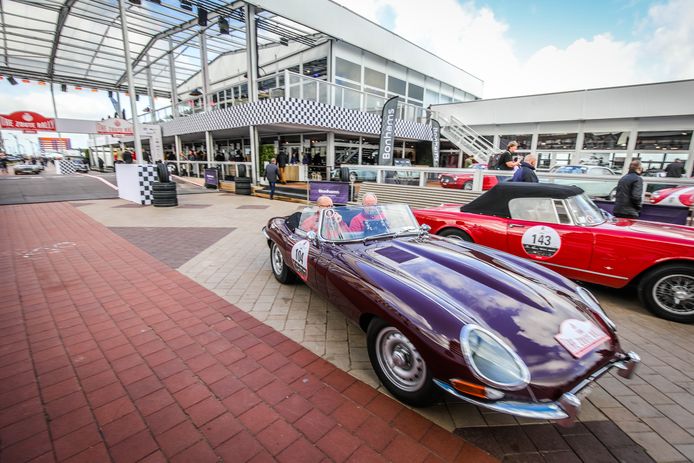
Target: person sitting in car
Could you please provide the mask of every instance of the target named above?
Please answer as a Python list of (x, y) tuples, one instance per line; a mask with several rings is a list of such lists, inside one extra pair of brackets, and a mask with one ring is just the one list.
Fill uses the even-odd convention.
[[(327, 196), (320, 196), (316, 202), (318, 208), (307, 217), (303, 219), (299, 227), (303, 231), (308, 232), (312, 231), (318, 234), (319, 232), (318, 228), (321, 211), (331, 209), (334, 207), (332, 199)], [(323, 228), (323, 237), (327, 239), (339, 239), (343, 232), (348, 232), (349, 228), (344, 222), (340, 214), (332, 209), (333, 214), (325, 216), (327, 221)]]
[(366, 193), (362, 199), (363, 210), (352, 219), (349, 226), (350, 231), (355, 232), (363, 232), (365, 228), (365, 222), (372, 220), (383, 220), (384, 218), (377, 206), (378, 202), (376, 195), (372, 193)]

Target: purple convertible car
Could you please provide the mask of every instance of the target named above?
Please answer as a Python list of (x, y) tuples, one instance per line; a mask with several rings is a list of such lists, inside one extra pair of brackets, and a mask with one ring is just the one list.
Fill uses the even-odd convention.
[(366, 332), (369, 358), (380, 380), (396, 398), (415, 407), (432, 403), (440, 390), (478, 406), (518, 416), (573, 423), (591, 383), (614, 367), (623, 377), (631, 377), (640, 357), (621, 350), (615, 327), (590, 292), (558, 274), (532, 262), (476, 244), (427, 234), (428, 226), (420, 227), (408, 206), (395, 204), (371, 207), (307, 208), (290, 216), (271, 219), (263, 231), (269, 245), (272, 271), (279, 282), (289, 283), (299, 279), (330, 300)]

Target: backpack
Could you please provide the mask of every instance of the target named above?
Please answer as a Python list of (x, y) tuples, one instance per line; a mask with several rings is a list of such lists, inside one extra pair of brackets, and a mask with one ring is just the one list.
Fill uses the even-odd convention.
[(498, 152), (490, 156), (487, 165), (487, 169), (490, 170), (499, 170), (499, 162), (503, 153), (504, 152)]

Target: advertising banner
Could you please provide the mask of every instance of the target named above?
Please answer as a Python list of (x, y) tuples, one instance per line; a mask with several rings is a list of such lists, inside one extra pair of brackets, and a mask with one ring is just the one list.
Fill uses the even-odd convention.
[(349, 200), (349, 196), (350, 182), (339, 182), (317, 181), (315, 182), (309, 182), (309, 200), (315, 202), (319, 196), (327, 196), (331, 198), (335, 204), (346, 204)]
[(379, 148), (379, 165), (393, 165), (393, 152), (395, 135), (394, 135), (398, 97), (393, 97), (384, 104), (382, 111), (382, 121)]
[(440, 157), (440, 125), (437, 120), (431, 119), (432, 137), (432, 151), (433, 167), (439, 167)]
[(204, 174), (205, 184), (208, 185), (218, 187), (219, 183), (218, 175), (218, 171), (215, 167), (214, 169), (206, 169), (204, 170)]
[(60, 151), (67, 150), (71, 149), (71, 139), (69, 138), (38, 137), (40, 149), (42, 151)]
[(20, 111), (5, 115), (0, 115), (0, 127), (3, 129), (8, 129), (21, 130), (25, 133), (35, 133), (38, 131), (56, 131), (56, 126), (55, 119), (51, 118), (47, 118), (37, 113), (29, 111)]
[(97, 133), (105, 135), (133, 135), (133, 128), (132, 123), (126, 120), (118, 118), (111, 119), (107, 119), (96, 123)]

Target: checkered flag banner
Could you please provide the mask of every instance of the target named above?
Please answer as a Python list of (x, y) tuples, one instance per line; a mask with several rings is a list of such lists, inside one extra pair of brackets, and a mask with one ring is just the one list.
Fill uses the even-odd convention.
[(138, 165), (138, 178), (140, 191), (141, 203), (143, 205), (151, 205), (153, 197), (153, 183), (159, 179), (154, 165)]
[[(310, 100), (273, 98), (251, 103), (178, 118), (162, 124), (164, 137), (206, 131), (211, 131), (250, 126), (278, 124), (291, 124), (360, 133), (380, 134), (381, 120), (380, 112), (376, 114), (343, 108)], [(432, 134), (430, 126), (411, 121), (397, 120), (395, 126), (396, 137), (432, 141)]]
[(60, 175), (68, 175), (75, 174), (76, 170), (74, 162), (71, 160), (56, 160), (56, 173)]

